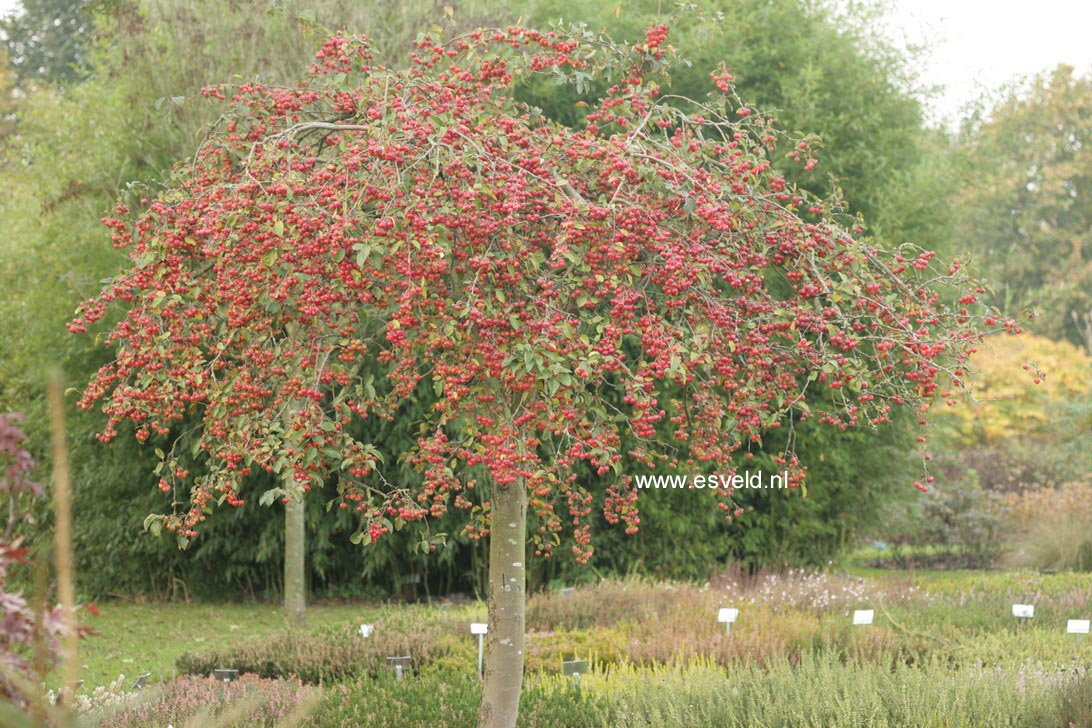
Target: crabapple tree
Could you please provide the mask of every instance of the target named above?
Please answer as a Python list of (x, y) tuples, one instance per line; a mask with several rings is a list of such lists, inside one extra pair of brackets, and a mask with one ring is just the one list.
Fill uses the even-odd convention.
[[(533, 553), (547, 557), (566, 531), (579, 555), (590, 555), (590, 489), (606, 492), (605, 518), (631, 531), (638, 529), (637, 494), (622, 464), (731, 470), (739, 451), (764, 431), (810, 417), (835, 427), (882, 424), (896, 405), (922, 408), (961, 379), (960, 360), (979, 338), (973, 291), (944, 297), (945, 285), (961, 286), (959, 265), (938, 267), (930, 252), (881, 250), (839, 222), (834, 208), (794, 190), (770, 166), (779, 136), (761, 116), (738, 104), (727, 72), (712, 75), (708, 97), (685, 105), (666, 97), (667, 27), (655, 26), (641, 42), (627, 47), (580, 31), (485, 30), (445, 42), (422, 38), (403, 69), (377, 67), (364, 39), (337, 36), (325, 41), (309, 77), (293, 88), (246, 84), (208, 89), (231, 107), (192, 160), (139, 215), (124, 209), (109, 222), (117, 245), (130, 249), (133, 265), (82, 308), (69, 328), (83, 332), (118, 304), (125, 312), (106, 338), (117, 355), (90, 383), (81, 401), (108, 414), (107, 441), (129, 420), (141, 440), (171, 435), (159, 482), (177, 508), (149, 522), (191, 540), (215, 503), (243, 504), (245, 478), (258, 470), (290, 476), (263, 498), (298, 499), (313, 484), (337, 477), (340, 495), (333, 505), (360, 513), (359, 540), (367, 543), (402, 525), (464, 507), (471, 535), (489, 538), (489, 654), (479, 724), (513, 726), (522, 681), (525, 569), (529, 519)], [(516, 100), (519, 85), (540, 74), (575, 83), (606, 79), (609, 89), (579, 130), (559, 126)], [(388, 453), (356, 436), (362, 419), (398, 417), (399, 406), (428, 392), (434, 400), (412, 453)], [(383, 474), (394, 456), (408, 458), (420, 471), (419, 483), (393, 482)], [(788, 450), (780, 460), (798, 485), (803, 467)], [(814, 165), (805, 141), (787, 151), (805, 167)], [(182, 457), (203, 458), (205, 474), (191, 479)], [(732, 518), (731, 492), (722, 492), (717, 504)]]

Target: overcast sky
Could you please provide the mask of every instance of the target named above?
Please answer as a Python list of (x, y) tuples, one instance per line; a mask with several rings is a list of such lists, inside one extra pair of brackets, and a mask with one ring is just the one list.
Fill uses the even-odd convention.
[(893, 33), (904, 34), (912, 41), (928, 40), (932, 50), (922, 74), (924, 78), (945, 87), (942, 97), (937, 100), (937, 118), (955, 115), (963, 104), (979, 96), (983, 90), (992, 89), (1019, 76), (1033, 75), (1053, 68), (1060, 63), (1069, 63), (1082, 72), (1092, 71), (1092, 0), (894, 0), (895, 11), (889, 20)]
[[(1016, 77), (1040, 73), (1063, 62), (1075, 66), (1082, 72), (1092, 71), (1092, 0), (891, 0), (894, 10), (889, 22), (893, 37), (903, 36), (911, 41), (927, 41), (933, 49), (922, 77), (943, 87), (943, 94), (936, 100), (933, 118), (939, 120), (956, 116), (963, 105), (981, 94), (982, 90), (994, 88)], [(16, 5), (18, 0), (0, 0), (0, 14), (8, 14)]]

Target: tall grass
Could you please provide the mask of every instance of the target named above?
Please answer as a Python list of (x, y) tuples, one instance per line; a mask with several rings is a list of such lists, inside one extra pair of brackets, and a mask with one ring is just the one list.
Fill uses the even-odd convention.
[(1060, 570), (1064, 569), (1092, 572), (1092, 478), (1087, 477), (1082, 481), (1067, 483), (1055, 489), (1028, 490), (1009, 500), (1016, 533), (1016, 547), (1006, 560), (1010, 566), (1029, 567)]

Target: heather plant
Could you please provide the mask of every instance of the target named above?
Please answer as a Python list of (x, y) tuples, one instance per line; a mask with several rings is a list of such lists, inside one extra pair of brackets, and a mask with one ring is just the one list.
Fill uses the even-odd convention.
[[(930, 598), (908, 583), (896, 580), (880, 581), (819, 572), (789, 570), (782, 573), (725, 572), (703, 586), (652, 582), (640, 579), (602, 582), (574, 589), (571, 593), (544, 592), (531, 598), (528, 608), (530, 628), (546, 631), (552, 651), (575, 655), (574, 646), (586, 642), (583, 656), (606, 662), (665, 663), (702, 656), (724, 665), (750, 661), (760, 664), (783, 657), (795, 661), (805, 652), (832, 650), (881, 662), (918, 659), (932, 650), (928, 638), (878, 626), (864, 633), (849, 626), (849, 613), (856, 608), (926, 604)], [(718, 609), (727, 605), (743, 609), (729, 636), (715, 619)], [(594, 624), (603, 634), (603, 639), (591, 640), (578, 635)]]
[(535, 594), (528, 599), (527, 622), (532, 629), (547, 631), (585, 629), (593, 626), (606, 627), (624, 622), (654, 619), (673, 610), (679, 601), (693, 603), (699, 599), (700, 589), (691, 585), (668, 582), (659, 582), (637, 577), (625, 579), (610, 579), (574, 588), (570, 591), (547, 590)]
[[(125, 675), (121, 674), (109, 684), (96, 686), (90, 693), (83, 693), (76, 691), (66, 700), (75, 714), (105, 713), (118, 710), (137, 697), (137, 692), (128, 688)], [(46, 694), (46, 701), (51, 704), (57, 703), (63, 696), (61, 690), (49, 690)]]
[[(986, 575), (981, 583), (965, 577), (925, 589), (902, 579), (872, 579), (806, 572), (786, 572), (778, 574), (727, 574), (704, 586), (653, 582), (637, 578), (581, 586), (568, 593), (544, 592), (531, 597), (526, 648), (527, 673), (557, 674), (564, 659), (589, 659), (601, 666), (628, 664), (668, 664), (701, 658), (730, 669), (742, 664), (767, 665), (784, 659), (795, 665), (809, 655), (829, 654), (886, 668), (944, 659), (955, 665), (1010, 665), (1026, 661), (1038, 664), (1069, 663), (1073, 642), (1064, 632), (1066, 620), (1084, 615), (1092, 601), (1092, 584), (1077, 577), (1055, 584), (1039, 574)], [(400, 654), (412, 655), (416, 674), (458, 676), (473, 673), (477, 647), (466, 631), (468, 622), (482, 619), (474, 608), (458, 613), (412, 607), (384, 611), (371, 638), (362, 640), (352, 624), (338, 629), (247, 640), (234, 646), (184, 654), (176, 663), (180, 672), (205, 674), (218, 667), (233, 667), (270, 677), (295, 674), (306, 682), (327, 683), (387, 674), (384, 657)], [(1011, 616), (1011, 603), (1036, 603), (1036, 620), (1022, 629)], [(715, 617), (722, 606), (737, 606), (742, 610), (729, 635)], [(875, 624), (863, 628), (850, 624), (853, 609), (874, 608)]]
[(539, 632), (529, 629), (526, 645), (526, 669), (528, 673), (556, 673), (561, 671), (563, 660), (587, 659), (601, 665), (615, 664), (630, 659), (628, 644), (633, 640), (632, 632), (618, 627), (558, 632)]
[[(935, 727), (958, 725), (1020, 726), (1079, 725), (1091, 706), (1086, 671), (1061, 672), (1033, 667), (952, 669), (941, 661), (928, 660), (918, 665), (881, 669), (830, 653), (805, 656), (795, 664), (782, 658), (762, 667), (738, 665), (726, 670), (706, 660), (641, 667), (623, 665), (582, 676), (579, 692), (568, 677), (538, 675), (527, 679), (519, 726), (568, 726), (579, 728), (618, 726), (677, 726), (682, 728), (778, 726), (803, 728), (813, 726)], [(478, 683), (472, 675), (459, 679), (415, 678), (401, 684), (391, 680), (365, 680), (331, 689), (314, 719), (315, 726), (419, 726), (433, 728), (467, 725), (473, 721)], [(382, 716), (369, 708), (384, 705)]]
[(1087, 726), (1092, 725), (1092, 673), (1086, 668), (1070, 680), (1066, 681), (1063, 688), (1060, 703), (1060, 716), (1059, 725), (1066, 726)]
[(528, 625), (540, 630), (579, 629), (595, 626), (608, 626), (620, 623), (675, 619), (685, 612), (715, 613), (722, 606), (755, 606), (766, 612), (785, 610), (819, 612), (836, 609), (848, 609), (881, 602), (890, 605), (924, 601), (929, 598), (908, 582), (888, 580), (884, 582), (823, 572), (791, 569), (784, 572), (761, 572), (752, 575), (736, 570), (718, 573), (704, 586), (632, 578), (603, 581), (574, 588), (571, 592), (545, 591), (533, 595), (528, 603)]
[(422, 669), (460, 649), (467, 653), (464, 664), (470, 663), (469, 641), (464, 636), (465, 622), (417, 618), (398, 626), (396, 621), (376, 621), (372, 635), (364, 639), (353, 625), (316, 631), (286, 631), (270, 637), (250, 639), (237, 644), (181, 654), (176, 661), (176, 668), (181, 674), (208, 675), (215, 669), (226, 668), (266, 678), (294, 678), (309, 684), (328, 684), (366, 675), (374, 677), (386, 671), (385, 657), (407, 655), (414, 659), (414, 669)]
[[(1080, 573), (1060, 575), (1026, 571), (1002, 572), (968, 572), (964, 577), (949, 584), (936, 583), (929, 590), (937, 611), (946, 612), (953, 618), (960, 612), (989, 613), (996, 619), (1009, 619), (1011, 603), (1032, 603), (1036, 605), (1036, 621), (1051, 621), (1064, 623), (1067, 618), (1077, 618), (1086, 612), (1092, 603), (1092, 574)], [(917, 610), (919, 619), (930, 620), (934, 617), (928, 609)]]
[(594, 694), (610, 694), (615, 720), (625, 714), (627, 726), (733, 726), (776, 725), (783, 726), (901, 726), (1000, 725), (1033, 726), (1058, 724), (1060, 690), (1071, 678), (1065, 675), (1036, 671), (953, 670), (941, 663), (929, 662), (914, 667), (883, 670), (830, 655), (805, 656), (796, 666), (783, 659), (762, 667), (740, 666), (727, 671), (704, 662), (689, 667), (667, 666), (646, 670), (622, 669), (583, 681), (584, 689)]
[(165, 726), (201, 726), (214, 725), (220, 728), (256, 728), (260, 726), (279, 727), (312, 725), (310, 718), (320, 694), (296, 680), (274, 680), (243, 674), (238, 680), (228, 681), (190, 676), (185, 676), (146, 690), (121, 709), (101, 708), (84, 717), (87, 722), (100, 728), (161, 728)]
[[(388, 676), (378, 680), (367, 679), (330, 688), (320, 709), (314, 714), (312, 725), (333, 728), (386, 728), (391, 725), (426, 728), (472, 725), (476, 717), (481, 683), (473, 674), (440, 678), (434, 675), (408, 679), (401, 683)], [(605, 725), (602, 716), (609, 715), (609, 698), (577, 690), (569, 679), (554, 680), (531, 676), (526, 682), (518, 725), (524, 728), (580, 728)]]
[(746, 580), (739, 574), (724, 574), (711, 581), (711, 588), (723, 591), (723, 598), (732, 599), (744, 604), (760, 605), (767, 609), (792, 609), (817, 612), (853, 608), (870, 603), (903, 604), (924, 599), (912, 584), (900, 582), (882, 582), (828, 572), (790, 569), (784, 572), (763, 572)]

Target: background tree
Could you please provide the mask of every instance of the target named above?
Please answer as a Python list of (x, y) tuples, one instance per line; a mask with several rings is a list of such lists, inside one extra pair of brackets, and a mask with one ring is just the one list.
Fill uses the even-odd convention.
[(970, 360), (975, 372), (973, 396), (938, 414), (936, 445), (939, 465), (951, 474), (953, 480), (965, 479), (970, 472), (987, 490), (1010, 491), (1028, 487), (1049, 489), (1078, 480), (1092, 470), (1092, 457), (1084, 441), (1092, 421), (1092, 358), (1072, 344), (1029, 335), (1016, 339), (1000, 339), (985, 347)]
[(82, 0), (21, 0), (18, 10), (0, 19), (0, 34), (20, 86), (25, 87), (35, 80), (53, 83), (70, 82), (82, 77), (89, 36), (93, 25), (88, 1)]
[(1071, 67), (1062, 66), (1006, 93), (986, 110), (969, 119), (960, 150), (966, 166), (963, 186), (955, 201), (960, 235), (966, 246), (978, 254), (983, 272), (993, 281), (993, 302), (1012, 308), (1038, 311), (1042, 316), (1030, 326), (1038, 333), (1077, 344), (1092, 352), (1092, 185), (1092, 75), (1078, 76)]
[(11, 71), (7, 63), (6, 53), (0, 52), (0, 148), (1, 150), (13, 128), (15, 119), (16, 101), (13, 93), (14, 85)]
[(974, 386), (967, 396), (938, 412), (930, 447), (938, 478), (931, 492), (911, 503), (892, 503), (884, 508), (889, 514), (875, 536), (893, 547), (890, 554), (899, 566), (912, 562), (920, 567), (992, 568), (996, 563), (1035, 568), (1085, 568), (1080, 558), (1088, 527), (1088, 473), (1092, 471), (1092, 460), (1085, 441), (1092, 422), (1092, 359), (1075, 345), (1032, 335), (994, 339), (970, 358)]
[[(881, 3), (857, 3), (849, 14), (834, 3), (791, 0), (711, 0), (673, 18), (672, 44), (684, 50), (691, 64), (673, 69), (669, 88), (681, 99), (703, 99), (707, 93), (707, 76), (723, 63), (734, 77), (736, 90), (745, 104), (777, 118), (779, 127), (815, 135), (815, 171), (805, 173), (800, 165), (782, 164), (780, 159), (771, 160), (788, 178), (822, 197), (829, 192), (832, 180), (840, 187), (849, 210), (862, 213), (871, 226), (882, 225), (881, 237), (895, 243), (929, 240), (912, 217), (905, 220), (886, 212), (895, 200), (906, 197), (915, 175), (922, 176), (922, 150), (931, 137), (923, 124), (915, 59), (920, 50), (893, 46), (875, 26), (885, 10)], [(638, 42), (649, 25), (663, 20), (665, 6), (655, 0), (631, 0), (613, 4), (560, 0), (538, 0), (512, 6), (515, 13), (540, 27), (561, 19), (603, 29), (622, 41)], [(576, 102), (593, 98), (605, 88), (601, 83), (587, 82), (579, 86), (556, 86), (542, 80), (523, 92), (524, 97), (541, 107), (552, 119), (578, 126), (589, 110)]]
[[(188, 541), (215, 503), (242, 504), (238, 490), (253, 471), (291, 475), (260, 499), (291, 498), (337, 474), (341, 507), (362, 514), (360, 541), (455, 507), (471, 510), (470, 534), (489, 535), (489, 661), (479, 719), (481, 725), (514, 725), (522, 679), (527, 517), (533, 515), (535, 553), (547, 555), (569, 521), (576, 553), (591, 555), (586, 519), (596, 485), (607, 493), (606, 519), (637, 529), (637, 494), (622, 467), (622, 432), (639, 444), (627, 454), (638, 464), (732, 470), (736, 453), (785, 423), (813, 417), (835, 427), (882, 424), (896, 405), (925, 403), (961, 376), (951, 369), (977, 341), (969, 292), (953, 310), (925, 282), (949, 280), (959, 267), (934, 269), (929, 251), (887, 253), (843, 230), (822, 204), (793, 189), (769, 164), (777, 135), (730, 91), (731, 75), (715, 73), (710, 85), (719, 92), (688, 113), (662, 103), (666, 26), (654, 26), (638, 45), (619, 47), (589, 34), (555, 35), (522, 30), (478, 31), (444, 45), (425, 38), (404, 71), (374, 65), (367, 43), (335, 36), (324, 43), (310, 79), (295, 87), (249, 84), (207, 92), (236, 102), (197, 156), (135, 221), (110, 220), (116, 245), (131, 248), (132, 268), (84, 306), (69, 328), (77, 332), (102, 319), (116, 300), (128, 309), (106, 337), (117, 353), (88, 386), (82, 405), (101, 404), (109, 419), (103, 439), (128, 420), (140, 441), (177, 435), (159, 465), (160, 489), (173, 495), (176, 511), (151, 520)], [(579, 131), (553, 122), (513, 98), (521, 82), (544, 74), (568, 82), (581, 74), (613, 83)], [(383, 465), (396, 456), (354, 436), (354, 422), (391, 418), (426, 387), (439, 399), (420, 421), (417, 447), (406, 456), (422, 473), (418, 483), (393, 483)], [(775, 461), (803, 481), (790, 433), (785, 451)], [(179, 460), (183, 447), (207, 465), (194, 479)], [(385, 368), (382, 380), (368, 374), (372, 358)], [(598, 483), (579, 479), (584, 466), (595, 469)]]

